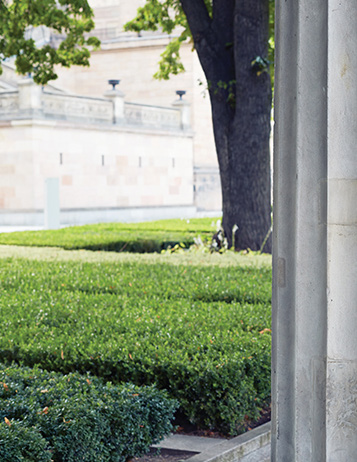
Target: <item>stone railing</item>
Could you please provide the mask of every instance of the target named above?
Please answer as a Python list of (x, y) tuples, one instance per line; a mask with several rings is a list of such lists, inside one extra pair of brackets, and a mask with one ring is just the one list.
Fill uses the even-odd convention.
[(45, 117), (58, 118), (70, 120), (86, 120), (89, 122), (103, 122), (112, 123), (113, 119), (113, 103), (103, 98), (92, 98), (61, 94), (42, 92), (42, 103), (41, 108)]
[(0, 116), (3, 114), (7, 114), (11, 115), (16, 114), (19, 110), (19, 92), (17, 91), (1, 91), (0, 94)]
[(135, 125), (151, 127), (156, 127), (174, 129), (181, 129), (181, 110), (173, 108), (158, 107), (133, 103), (125, 103), (124, 108), (124, 118), (126, 123), (130, 125)]
[(44, 90), (28, 78), (18, 82), (19, 89), (14, 91), (0, 91), (0, 120), (37, 118), (57, 120), (66, 120), (71, 122), (94, 123), (120, 125), (131, 127), (167, 130), (185, 130), (190, 129), (189, 103), (180, 99), (174, 102), (172, 107), (162, 107), (125, 102), (123, 92), (114, 89), (107, 91), (104, 98), (83, 97), (54, 91)]

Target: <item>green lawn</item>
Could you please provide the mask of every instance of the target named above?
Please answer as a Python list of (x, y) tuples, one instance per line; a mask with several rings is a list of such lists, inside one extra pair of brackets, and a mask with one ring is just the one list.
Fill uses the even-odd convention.
[(79, 249), (134, 252), (158, 252), (181, 243), (188, 247), (194, 243), (194, 238), (200, 236), (203, 241), (210, 241), (216, 230), (217, 219), (207, 218), (203, 219), (194, 219), (186, 220), (176, 219), (130, 224), (122, 223), (109, 223), (68, 227), (57, 230), (31, 231), (0, 234), (0, 244), (32, 246), (43, 246), (60, 247), (66, 249)]

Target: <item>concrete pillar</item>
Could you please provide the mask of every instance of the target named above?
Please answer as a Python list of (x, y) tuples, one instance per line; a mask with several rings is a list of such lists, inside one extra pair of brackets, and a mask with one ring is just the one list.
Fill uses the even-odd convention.
[(185, 100), (181, 98), (176, 100), (172, 103), (173, 108), (174, 107), (180, 109), (181, 113), (181, 127), (183, 130), (187, 130), (191, 128), (191, 108), (190, 103), (186, 100)]
[(45, 229), (56, 229), (60, 228), (60, 206), (59, 183), (59, 178), (47, 178), (45, 181), (45, 195), (44, 218), (44, 225)]
[(19, 108), (23, 113), (27, 113), (31, 115), (41, 111), (42, 107), (42, 87), (36, 84), (31, 77), (26, 77), (18, 82), (19, 94)]
[(326, 407), (328, 460), (339, 462), (357, 460), (357, 53), (357, 2), (353, 0), (330, 0), (329, 13), (329, 42), (328, 95), (328, 177), (327, 181), (328, 209), (327, 221), (328, 225), (328, 258), (327, 287), (328, 307), (327, 358), (327, 397)]
[(273, 301), (272, 397), (273, 405), (272, 462), (347, 462), (357, 459), (357, 192), (357, 37), (357, 0), (277, 0), (275, 100)]
[(105, 91), (104, 96), (110, 99), (113, 103), (113, 123), (115, 124), (119, 124), (124, 122), (125, 115), (124, 112), (124, 101), (125, 95), (122, 91), (114, 89)]

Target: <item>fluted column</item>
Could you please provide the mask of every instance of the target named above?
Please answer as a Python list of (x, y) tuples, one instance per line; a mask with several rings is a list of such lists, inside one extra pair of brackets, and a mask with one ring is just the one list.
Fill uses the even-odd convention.
[(273, 408), (272, 462), (346, 462), (356, 459), (357, 449), (357, 56), (357, 2), (353, 0), (277, 0), (276, 43), (274, 183), (273, 325), (273, 367), (272, 384)]

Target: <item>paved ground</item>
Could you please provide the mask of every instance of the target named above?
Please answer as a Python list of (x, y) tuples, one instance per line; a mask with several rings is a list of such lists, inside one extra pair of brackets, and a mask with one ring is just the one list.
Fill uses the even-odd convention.
[[(269, 441), (270, 435), (270, 423), (263, 426), (241, 436), (229, 440), (221, 438), (212, 438), (174, 434), (164, 440), (155, 447), (159, 448), (163, 448), (164, 451), (177, 451), (176, 455), (172, 454), (171, 462), (177, 462), (186, 458), (188, 462), (201, 462), (210, 461), (219, 462), (225, 460), (229, 454), (232, 455), (228, 458), (239, 462), (270, 462), (270, 445)], [(192, 458), (180, 457), (180, 451), (191, 451), (196, 454)], [(140, 462), (164, 462), (160, 460), (153, 459)], [(240, 457), (237, 455), (244, 451), (245, 455)]]
[(0, 233), (14, 232), (19, 231), (29, 231), (42, 230), (45, 228), (42, 226), (6, 226), (2, 225), (1, 227), (0, 225)]
[(226, 439), (220, 438), (212, 438), (196, 436), (191, 436), (176, 434), (170, 436), (157, 445), (153, 446), (168, 449), (185, 450), (194, 452), (201, 453), (213, 448), (221, 443), (226, 441)]
[(240, 462), (270, 462), (271, 460), (270, 454), (271, 448), (270, 443), (262, 448), (253, 452), (252, 453), (247, 455), (240, 459)]

